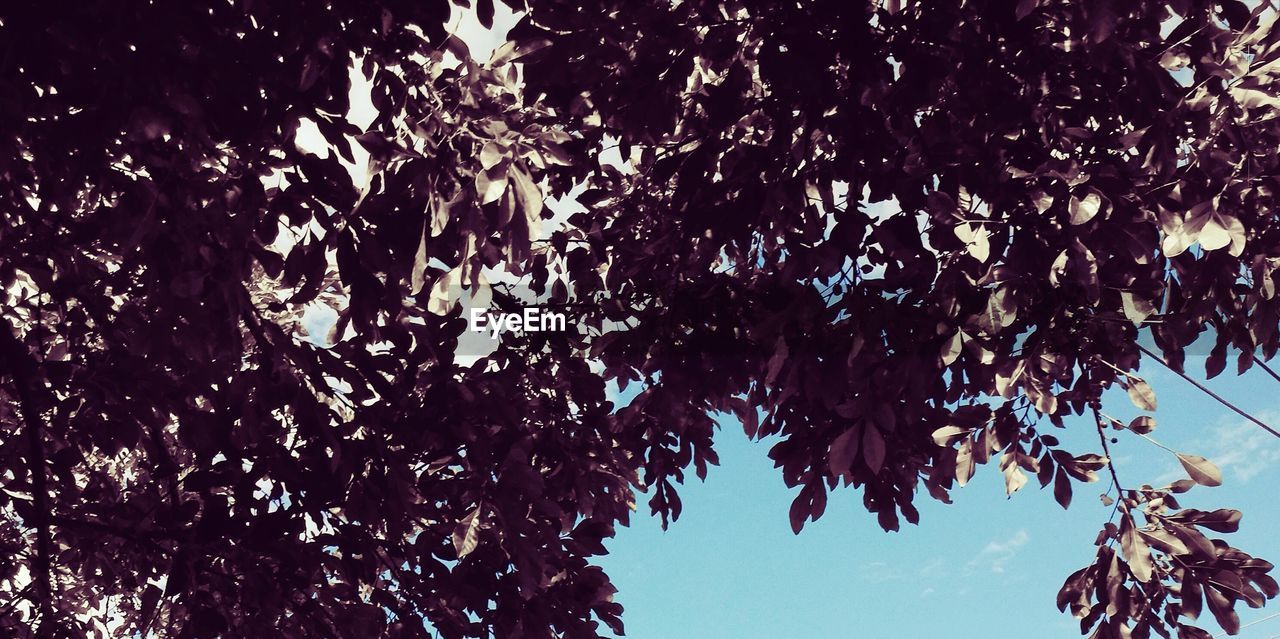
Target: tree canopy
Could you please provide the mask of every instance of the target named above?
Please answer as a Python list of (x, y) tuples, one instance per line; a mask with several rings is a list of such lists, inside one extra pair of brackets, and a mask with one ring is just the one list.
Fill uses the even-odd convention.
[[(1234, 634), (1237, 603), (1258, 607), (1278, 594), (1268, 563), (1213, 537), (1237, 529), (1240, 512), (1181, 508), (1176, 495), (1222, 481), (1210, 459), (1179, 452), (1189, 478), (1159, 487), (1114, 473), (1106, 446), (1119, 429), (1149, 438), (1157, 396), (1137, 370), (1157, 359), (1181, 372), (1187, 347), (1202, 336), (1213, 342), (1207, 375), (1270, 361), (1280, 344), (1279, 260), (1280, 36), (1273, 11), (1236, 2), (716, 0), (622, 1), (503, 0), (522, 17), (491, 61), (476, 60), (451, 29), (447, 0), (13, 2), (0, 6), (0, 421), (0, 601), (0, 626), (9, 637), (590, 637), (623, 627), (609, 576), (591, 562), (644, 498), (665, 524), (682, 513), (677, 485), (715, 465), (715, 415), (733, 414), (751, 438), (776, 441), (768, 453), (797, 494), (788, 516), (795, 531), (824, 514), (829, 494), (856, 490), (885, 531), (918, 521), (918, 496), (944, 501), (985, 463), (999, 467), (1010, 495), (1035, 481), (1066, 508), (1076, 484), (1104, 479), (1116, 506), (1095, 542), (1097, 559), (1065, 580), (1057, 604), (1094, 637), (1210, 637), (1204, 618)], [(516, 309), (518, 287), (575, 310), (568, 333), (509, 336), (476, 362), (460, 357), (462, 289)], [(375, 118), (362, 125), (348, 119), (353, 71), (369, 81)], [(301, 314), (321, 303), (338, 313), (329, 336), (302, 338)], [(1098, 449), (1066, 451), (1057, 429), (1097, 431)], [(298, 131), (315, 126), (329, 154), (304, 151)], [(1101, 406), (1102, 393), (1124, 387), (1134, 406)], [(472, 10), (491, 23), (493, 0), (477, 0)], [(640, 386), (624, 407), (610, 389)]]

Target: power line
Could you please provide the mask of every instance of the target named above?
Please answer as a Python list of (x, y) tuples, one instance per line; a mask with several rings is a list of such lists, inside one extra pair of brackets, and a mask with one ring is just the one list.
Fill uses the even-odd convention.
[(1140, 344), (1136, 345), (1142, 352), (1158, 362), (1168, 369), (1193, 385), (1203, 392), (1240, 415), (1280, 439), (1280, 432), (1234, 405), (1184, 373), (1174, 368), (1163, 359)]
[[(1280, 617), (1280, 612), (1279, 612), (1251, 622), (1242, 626), (1237, 630), (1242, 630), (1269, 620)], [(1217, 639), (1228, 636), (1227, 634), (1220, 633), (1212, 636), (1212, 639)], [(1276, 635), (1271, 638), (1272, 639), (1280, 638), (1280, 635)]]
[(1279, 375), (1265, 364), (1262, 360), (1255, 357), (1254, 362), (1271, 376), (1278, 381), (1280, 381), (1280, 375)]

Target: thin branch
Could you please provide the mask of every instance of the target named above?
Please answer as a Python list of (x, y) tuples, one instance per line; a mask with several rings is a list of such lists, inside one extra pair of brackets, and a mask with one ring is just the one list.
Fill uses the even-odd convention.
[(1220, 403), (1279, 439), (1280, 432), (1234, 405), (1184, 373), (1175, 369), (1160, 357), (1140, 344), (1136, 346), (1144, 353), (1200, 390)]
[[(1116, 496), (1111, 513), (1108, 517), (1108, 522), (1112, 522), (1120, 509), (1124, 499), (1124, 489), (1119, 481), (1114, 464), (1114, 459), (1109, 448), (1109, 443), (1106, 435), (1100, 410), (1096, 404), (1092, 407), (1095, 419), (1095, 425), (1101, 444), (1103, 452), (1107, 460), (1107, 466), (1111, 477), (1112, 485), (1116, 490)], [(1115, 540), (1108, 540), (1108, 547)], [(1110, 487), (1106, 491), (1110, 493)]]
[(1141, 437), (1160, 448), (1165, 450), (1177, 456), (1179, 453), (1171, 448), (1163, 444), (1146, 434), (1142, 433), (1136, 433)]
[(1099, 410), (1094, 407), (1095, 424), (1104, 454), (1108, 461), (1107, 466), (1110, 472), (1113, 483), (1117, 490), (1118, 498), (1122, 496), (1124, 490), (1118, 478), (1114, 465), (1114, 461), (1109, 449), (1109, 445), (1104, 428), (1104, 422)]

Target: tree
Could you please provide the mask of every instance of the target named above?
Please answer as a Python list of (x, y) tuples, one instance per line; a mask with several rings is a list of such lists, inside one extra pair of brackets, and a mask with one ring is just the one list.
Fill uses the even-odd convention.
[[(1190, 478), (1161, 488), (1120, 481), (1106, 455), (1110, 426), (1147, 436), (1154, 419), (1109, 417), (1099, 397), (1119, 384), (1142, 412), (1155, 410), (1155, 391), (1138, 375), (1143, 331), (1153, 335), (1165, 364), (1181, 372), (1185, 347), (1212, 329), (1211, 377), (1234, 348), (1239, 372), (1273, 357), (1280, 342), (1273, 270), (1280, 264), (1280, 233), (1272, 210), (1277, 168), (1275, 13), (1238, 2), (807, 2), (507, 2), (525, 13), (506, 46), (482, 64), (446, 28), (448, 2), (257, 3), (20, 3), (0, 9), (0, 141), (3, 418), (0, 543), (16, 560), (0, 569), (0, 624), (16, 636), (291, 636), (596, 637), (600, 623), (622, 632), (610, 579), (590, 562), (645, 490), (664, 525), (681, 514), (676, 484), (715, 465), (713, 414), (734, 413), (751, 438), (779, 437), (769, 454), (798, 493), (789, 515), (795, 531), (824, 512), (828, 492), (852, 485), (886, 530), (917, 521), (916, 491), (940, 500), (998, 454), (1010, 495), (1035, 477), (1065, 508), (1074, 484), (1109, 475), (1116, 511), (1099, 536), (1096, 561), (1068, 578), (1058, 599), (1094, 637), (1210, 636), (1192, 624), (1204, 606), (1228, 633), (1237, 630), (1236, 601), (1258, 607), (1278, 593), (1268, 564), (1203, 533), (1235, 530), (1239, 512), (1180, 509), (1176, 494), (1221, 480), (1211, 461), (1179, 453)], [(461, 288), (513, 309), (521, 299), (496, 273), (577, 312), (577, 331), (509, 338), (477, 363), (458, 360)], [(352, 67), (371, 80), (376, 117), (366, 128), (346, 120)], [(298, 338), (299, 314), (318, 299), (339, 316), (327, 340)], [(1052, 428), (1096, 429), (1100, 451), (1067, 452)], [(315, 125), (333, 151), (323, 158), (296, 145), (299, 127)], [(572, 195), (585, 210), (555, 220), (543, 198)], [(619, 409), (605, 390), (638, 382), (640, 394)], [(368, 152), (367, 184), (354, 184), (346, 167)], [(599, 149), (616, 145), (627, 166), (602, 162)], [(493, 0), (476, 1), (481, 22), (493, 20)]]

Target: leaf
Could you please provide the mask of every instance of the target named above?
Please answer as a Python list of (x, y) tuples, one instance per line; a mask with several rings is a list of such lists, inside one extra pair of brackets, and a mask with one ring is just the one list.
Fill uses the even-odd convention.
[(1039, 4), (1039, 0), (1019, 0), (1015, 10), (1015, 16), (1016, 20), (1021, 21), (1036, 9)]
[(1128, 319), (1136, 325), (1140, 325), (1149, 317), (1154, 314), (1156, 309), (1150, 300), (1138, 296), (1134, 293), (1130, 291), (1120, 291), (1123, 311), (1127, 319)]
[(1273, 107), (1280, 106), (1280, 99), (1269, 93), (1261, 90), (1239, 87), (1235, 87), (1230, 90), (1231, 95), (1239, 105), (1247, 109), (1262, 107)]
[(1205, 561), (1215, 561), (1217, 554), (1215, 546), (1206, 537), (1193, 527), (1174, 524), (1166, 524), (1168, 530), (1185, 543), (1193, 556)]
[(572, 158), (562, 145), (555, 142), (545, 141), (541, 145), (541, 150), (545, 161), (550, 164), (554, 164), (562, 166), (570, 166), (572, 163)]
[[(1197, 525), (1217, 532), (1232, 533), (1237, 531), (1242, 515), (1240, 511), (1229, 509), (1218, 509), (1210, 512), (1196, 511), (1190, 519)], [(1189, 509), (1183, 512), (1194, 512)]]
[(849, 473), (859, 450), (860, 429), (856, 427), (845, 431), (835, 438), (830, 446), (828, 457), (830, 469), (835, 476), (842, 476)]
[(1093, 219), (1102, 207), (1103, 203), (1102, 196), (1096, 191), (1090, 189), (1088, 193), (1082, 198), (1073, 195), (1069, 202), (1070, 222), (1073, 225), (1079, 225), (1084, 224)]
[(1069, 508), (1072, 498), (1072, 489), (1069, 476), (1060, 466), (1055, 474), (1054, 485), (1054, 498), (1061, 507), (1065, 509)]
[(940, 353), (941, 361), (943, 366), (949, 366), (955, 362), (962, 350), (963, 342), (961, 331), (957, 331), (944, 343)]
[(1175, 454), (1192, 479), (1198, 484), (1211, 487), (1221, 486), (1222, 482), (1221, 472), (1216, 465), (1201, 456), (1182, 453)]
[(1150, 581), (1152, 577), (1153, 567), (1149, 548), (1144, 540), (1137, 532), (1131, 515), (1126, 513), (1121, 517), (1120, 530), (1120, 539), (1123, 552), (1131, 572), (1138, 581), (1145, 583)]
[(975, 226), (965, 222), (954, 227), (954, 234), (965, 244), (967, 252), (980, 262), (986, 262), (990, 253), (990, 247), (989, 240), (990, 232), (980, 224)]
[(1053, 196), (1041, 190), (1034, 192), (1032, 199), (1038, 214), (1043, 214), (1051, 208), (1055, 200)]
[(453, 544), (459, 560), (473, 552), (478, 544), (478, 537), (481, 521), (479, 515), (481, 506), (477, 506), (475, 510), (459, 521), (454, 530), (452, 537)]
[(1139, 434), (1147, 434), (1153, 431), (1156, 427), (1156, 421), (1153, 417), (1145, 416), (1141, 416), (1132, 420), (1128, 425), (1128, 429)]
[(1054, 481), (1055, 472), (1058, 468), (1057, 464), (1052, 460), (1050, 452), (1046, 451), (1036, 463), (1037, 469), (1036, 473), (1037, 479), (1042, 489), (1050, 483)]
[[(1198, 581), (1189, 577), (1183, 580), (1182, 589), (1180, 598), (1181, 602), (1181, 614), (1192, 620), (1196, 620), (1200, 615), (1203, 609), (1202, 587)], [(1209, 634), (1205, 632), (1203, 636), (1212, 639)]]
[(936, 445), (943, 447), (949, 447), (958, 440), (959, 436), (967, 435), (971, 430), (955, 426), (945, 426), (936, 430), (932, 433), (932, 437)]
[(1228, 634), (1233, 635), (1238, 633), (1240, 626), (1240, 621), (1238, 615), (1234, 610), (1234, 601), (1228, 598), (1216, 588), (1208, 587), (1203, 590), (1206, 601), (1211, 612), (1218, 623)]
[(1166, 257), (1175, 257), (1185, 252), (1190, 247), (1191, 243), (1185, 235), (1181, 233), (1167, 235), (1162, 241), (1161, 248), (1162, 254)]
[(494, 141), (488, 141), (482, 146), (479, 156), (482, 169), (487, 170), (499, 164), (508, 154), (508, 150)]
[(1219, 333), (1219, 340), (1206, 359), (1205, 365), (1206, 379), (1213, 379), (1225, 369), (1226, 363), (1227, 349), (1230, 343), (1225, 339), (1221, 339), (1226, 336)]
[(493, 28), (493, 23), (495, 12), (493, 0), (477, 0), (476, 7), (476, 16), (479, 22), (484, 29), (489, 30)]
[(508, 175), (505, 165), (499, 165), (483, 170), (476, 175), (475, 188), (481, 204), (488, 204), (497, 201), (507, 189), (508, 181)]
[(160, 588), (152, 584), (148, 583), (142, 595), (138, 619), (140, 628), (150, 628), (154, 620), (154, 616), (157, 609), (157, 605), (163, 593)]
[(462, 198), (462, 194), (460, 191), (458, 195), (453, 201), (446, 201), (437, 195), (433, 195), (430, 200), (430, 233), (431, 237), (437, 237), (443, 233), (450, 219), (450, 210), (455, 203)]
[(541, 220), (541, 215), (543, 208), (543, 197), (541, 191), (526, 172), (518, 167), (512, 167), (510, 173), (516, 196), (524, 213), (528, 224), (530, 237), (536, 237), (540, 234)]
[(885, 442), (879, 430), (873, 424), (869, 423), (863, 429), (862, 451), (865, 463), (873, 475), (879, 474), (884, 464), (886, 452)]
[(1148, 383), (1143, 380), (1138, 379), (1134, 379), (1129, 381), (1126, 389), (1131, 400), (1135, 406), (1143, 410), (1151, 412), (1156, 411), (1156, 397), (1153, 390)]
[(1184, 252), (1197, 241), (1200, 233), (1213, 212), (1214, 201), (1210, 199), (1201, 202), (1190, 208), (1184, 216), (1178, 213), (1161, 209), (1160, 217), (1162, 230), (1166, 235), (1162, 243), (1162, 252), (1167, 257), (1174, 257)]
[(969, 480), (972, 476), (975, 469), (975, 460), (973, 456), (973, 444), (972, 440), (966, 437), (962, 442), (957, 454), (955, 475), (957, 484), (962, 487), (966, 485)]
[(793, 501), (789, 509), (789, 520), (794, 534), (800, 534), (805, 522), (810, 516), (812, 508), (812, 496), (814, 488), (812, 484), (805, 484), (799, 493)]
[(1010, 496), (1026, 485), (1028, 479), (1026, 475), (1016, 463), (1010, 463), (1005, 467), (1004, 471), (1006, 487), (1006, 494)]
[(1183, 541), (1162, 529), (1158, 529), (1150, 531), (1146, 531), (1139, 529), (1137, 531), (1149, 545), (1167, 554), (1184, 555), (1189, 554), (1190, 550)]
[(786, 342), (784, 336), (779, 336), (775, 344), (774, 352), (769, 361), (767, 367), (765, 381), (765, 385), (772, 385), (776, 379), (782, 367), (789, 356), (789, 350)]
[(1186, 52), (1180, 49), (1176, 49), (1164, 52), (1159, 61), (1160, 66), (1169, 71), (1174, 72), (1178, 71), (1187, 66), (1191, 63), (1191, 58)]
[(1210, 216), (1201, 230), (1199, 237), (1200, 244), (1204, 250), (1210, 251), (1220, 249), (1227, 246), (1231, 243), (1231, 235), (1224, 226), (1219, 216), (1215, 214)]
[(494, 50), (489, 61), (490, 66), (498, 66), (516, 61), (544, 48), (553, 42), (544, 38), (531, 40), (524, 40), (520, 42), (509, 40)]
[(1230, 238), (1230, 244), (1228, 250), (1229, 254), (1235, 257), (1241, 256), (1245, 248), (1247, 237), (1247, 233), (1243, 225), (1238, 218), (1228, 215), (1220, 215), (1219, 222), (1226, 230)]
[(439, 277), (433, 285), (426, 306), (427, 310), (436, 315), (446, 315), (451, 311), (457, 300), (456, 295), (459, 289), (461, 271), (461, 267), (455, 267)]
[(1070, 261), (1070, 249), (1060, 252), (1051, 265), (1049, 280), (1050, 284), (1056, 287), (1062, 284), (1068, 272), (1068, 268)]
[(994, 290), (987, 299), (986, 307), (976, 316), (977, 324), (986, 335), (995, 335), (1003, 328), (1011, 325), (1016, 321), (1018, 314), (1018, 304), (1016, 295), (1012, 293), (1010, 285), (1005, 284)]
[(1089, 38), (1094, 43), (1100, 43), (1109, 39), (1115, 30), (1118, 17), (1115, 10), (1109, 2), (1084, 3), (1087, 8), (1086, 13), (1090, 23)]
[(420, 241), (416, 251), (411, 273), (411, 294), (416, 296), (420, 293), (425, 282), (425, 271), (427, 266), (428, 260), (426, 241), (426, 230), (424, 224), (424, 230), (420, 237)]

